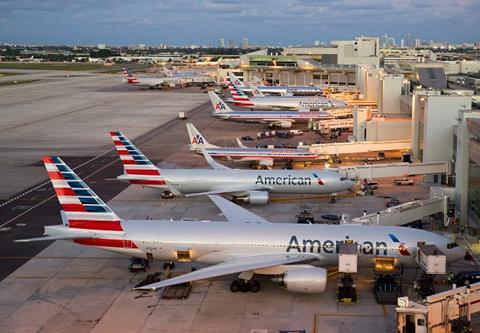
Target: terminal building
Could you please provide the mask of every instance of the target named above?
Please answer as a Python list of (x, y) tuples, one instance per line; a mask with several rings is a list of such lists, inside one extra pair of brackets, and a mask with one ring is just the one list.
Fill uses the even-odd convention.
[[(379, 43), (378, 38), (366, 37), (357, 37), (353, 40), (347, 41), (332, 41), (330, 45), (319, 45), (304, 47), (286, 47), (281, 54), (269, 55), (266, 49), (240, 56), (238, 69), (232, 70), (238, 77), (246, 81), (252, 81), (255, 76), (271, 84), (282, 85), (306, 85), (329, 86), (353, 90), (356, 84), (356, 66), (360, 64), (370, 64), (376, 66), (380, 65)], [(226, 80), (229, 69), (219, 68), (218, 73), (220, 80)]]

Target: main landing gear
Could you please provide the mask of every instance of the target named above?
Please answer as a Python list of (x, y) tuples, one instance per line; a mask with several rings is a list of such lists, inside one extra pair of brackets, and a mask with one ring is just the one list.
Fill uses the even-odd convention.
[(236, 280), (232, 281), (230, 288), (231, 292), (236, 292), (240, 291), (245, 293), (249, 291), (253, 293), (255, 293), (259, 292), (260, 288), (260, 284), (258, 281), (250, 280), (244, 280), (240, 279), (242, 280)]

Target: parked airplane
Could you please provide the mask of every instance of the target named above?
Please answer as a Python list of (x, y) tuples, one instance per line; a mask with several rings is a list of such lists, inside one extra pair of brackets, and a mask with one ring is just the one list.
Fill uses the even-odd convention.
[(218, 158), (224, 158), (241, 162), (253, 162), (263, 167), (269, 167), (273, 166), (274, 161), (309, 161), (317, 159), (318, 155), (313, 153), (306, 149), (255, 148), (251, 148), (244, 146), (237, 137), (237, 141), (240, 147), (226, 147), (224, 148), (210, 144), (191, 123), (187, 123), (187, 128), (190, 140), (190, 150), (201, 154), (203, 150), (210, 156)]
[(215, 162), (207, 152), (203, 152), (206, 159), (213, 169), (159, 169), (124, 135), (119, 131), (110, 133), (124, 168), (124, 174), (118, 177), (119, 180), (125, 180), (133, 184), (156, 188), (165, 192), (162, 196), (195, 196), (209, 194), (231, 194), (235, 199), (254, 204), (267, 204), (271, 193), (310, 194), (328, 194), (348, 190), (354, 183), (333, 170), (245, 170), (231, 169), (219, 163)]
[(207, 59), (204, 61), (200, 61), (195, 63), (195, 66), (215, 66), (219, 65), (223, 58), (224, 57), (220, 57), (215, 61), (211, 61), (211, 59)]
[(124, 75), (125, 79), (121, 81), (124, 83), (130, 84), (144, 88), (149, 88), (151, 89), (164, 87), (168, 86), (169, 87), (179, 86), (189, 84), (192, 82), (191, 79), (178, 77), (162, 77), (138, 78), (134, 76), (131, 72), (129, 72), (127, 68), (123, 68)]
[[(232, 100), (236, 105), (252, 109), (284, 109), (291, 110), (314, 109), (319, 110), (337, 108), (345, 108), (349, 105), (344, 101), (318, 96), (272, 96), (250, 97), (230, 80), (229, 85), (229, 90), (232, 96)], [(253, 91), (255, 92), (255, 86), (252, 86)]]
[(190, 83), (195, 84), (213, 83), (215, 81), (211, 76), (206, 73), (202, 73), (190, 71), (188, 72), (182, 71), (178, 71), (175, 67), (173, 71), (171, 71), (165, 67), (164, 66), (163, 70), (166, 76), (172, 78), (179, 79), (190, 80)]
[(330, 113), (319, 111), (233, 111), (214, 91), (209, 91), (208, 93), (214, 109), (211, 115), (217, 118), (239, 122), (250, 122), (267, 124), (272, 127), (275, 126), (283, 128), (290, 128), (295, 123), (307, 123), (311, 121), (328, 120), (335, 118)]
[(238, 88), (244, 92), (248, 93), (253, 93), (253, 90), (256, 89), (260, 92), (264, 94), (277, 95), (285, 96), (290, 95), (322, 95), (324, 90), (316, 86), (269, 86), (261, 85), (259, 80), (255, 78), (254, 82), (246, 83), (242, 82), (232, 71), (229, 74), (230, 79)]
[(234, 280), (230, 286), (231, 292), (246, 291), (259, 292), (260, 284), (253, 279), (255, 274), (271, 275), (289, 291), (305, 293), (319, 293), (325, 291), (327, 280), (327, 271), (325, 267), (337, 264), (339, 244), (347, 240), (355, 242), (358, 247), (359, 265), (370, 265), (375, 257), (394, 257), (401, 265), (414, 266), (418, 243), (435, 244), (446, 256), (448, 262), (460, 259), (467, 253), (446, 237), (427, 231), (401, 227), (364, 226), (352, 225), (312, 225), (280, 223), (275, 224), (240, 207), (219, 196), (209, 196), (224, 214), (228, 222), (156, 220), (122, 220), (57, 156), (43, 158), (43, 160), (62, 208), (61, 212), (63, 224), (44, 227), (44, 237), (17, 240), (16, 242), (71, 240), (75, 243), (146, 259), (172, 261), (190, 261), (212, 265), (177, 277), (140, 287), (135, 289), (156, 290), (160, 288), (181, 283), (238, 273), (240, 280)]

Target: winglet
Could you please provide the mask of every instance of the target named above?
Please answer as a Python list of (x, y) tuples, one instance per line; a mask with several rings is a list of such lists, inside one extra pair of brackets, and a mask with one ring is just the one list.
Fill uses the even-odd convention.
[(220, 196), (216, 195), (207, 195), (213, 202), (222, 212), (230, 223), (270, 223), (269, 221), (243, 208)]
[(236, 137), (237, 142), (240, 148), (248, 148), (248, 147), (244, 145), (238, 137)]
[(201, 149), (202, 153), (207, 162), (213, 169), (218, 170), (229, 170), (231, 169), (222, 164), (215, 161), (205, 149)]

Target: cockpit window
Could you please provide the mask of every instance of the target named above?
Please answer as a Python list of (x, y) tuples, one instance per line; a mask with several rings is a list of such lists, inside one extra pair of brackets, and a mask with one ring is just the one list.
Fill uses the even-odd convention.
[(450, 249), (457, 247), (458, 247), (458, 244), (454, 242), (452, 243), (447, 244), (447, 248)]
[(346, 181), (347, 179), (347, 177), (342, 177), (341, 176), (340, 181)]

